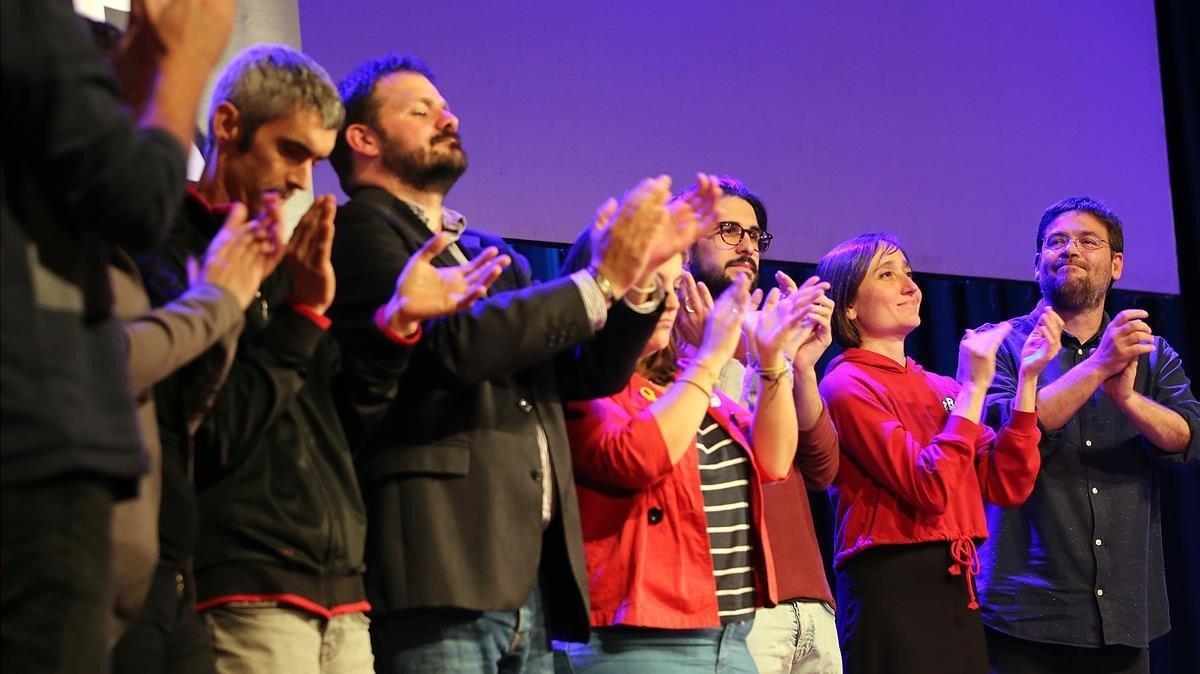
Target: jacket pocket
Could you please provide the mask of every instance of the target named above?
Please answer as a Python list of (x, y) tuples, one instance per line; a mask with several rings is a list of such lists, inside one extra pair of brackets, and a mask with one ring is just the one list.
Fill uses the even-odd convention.
[(468, 472), (470, 464), (470, 452), (466, 438), (431, 445), (411, 446), (398, 446), (381, 451), (372, 462), (369, 471), (370, 481), (375, 482), (391, 478), (415, 475), (450, 476), (465, 476)]

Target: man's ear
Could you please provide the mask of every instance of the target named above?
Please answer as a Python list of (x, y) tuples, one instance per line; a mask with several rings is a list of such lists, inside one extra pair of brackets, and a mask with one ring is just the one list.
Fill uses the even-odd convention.
[(225, 147), (236, 146), (242, 136), (243, 130), (239, 109), (232, 103), (227, 100), (223, 100), (214, 108), (212, 120), (213, 146), (218, 147)]
[(1040, 266), (1042, 253), (1040, 252), (1035, 253), (1034, 260), (1034, 278), (1035, 282), (1040, 282)]
[(347, 126), (343, 132), (345, 141), (348, 146), (354, 153), (376, 158), (382, 151), (378, 136), (371, 128), (364, 124), (356, 123)]
[(1111, 270), (1112, 272), (1111, 277), (1113, 281), (1119, 280), (1123, 274), (1124, 260), (1123, 253), (1112, 253)]

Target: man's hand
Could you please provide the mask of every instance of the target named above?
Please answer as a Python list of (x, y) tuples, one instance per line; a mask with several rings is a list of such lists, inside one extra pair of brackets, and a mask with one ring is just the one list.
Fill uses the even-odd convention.
[(421, 321), (458, 312), (485, 295), (491, 285), (511, 262), (509, 255), (500, 255), (496, 247), (488, 247), (468, 263), (451, 267), (435, 267), (432, 262), (452, 241), (450, 234), (442, 233), (431, 238), (410, 258), (397, 278), (395, 290), (384, 310), (385, 317), (390, 327), (401, 335), (410, 336), (417, 332)]
[(281, 259), (284, 249), (281, 229), (278, 199), (268, 202), (266, 211), (256, 220), (247, 222), (247, 209), (240, 203), (234, 204), (222, 228), (210, 243), (197, 279), (216, 285), (230, 292), (243, 310), (249, 306), (265, 277), (273, 271)]
[(798, 372), (815, 367), (817, 362), (833, 341), (831, 325), (832, 315), (835, 304), (833, 300), (825, 295), (830, 286), (827, 282), (823, 282), (816, 276), (809, 277), (802, 286), (798, 286), (794, 280), (783, 271), (777, 271), (775, 275), (776, 282), (782, 298), (788, 298), (795, 293), (800, 292), (807, 294), (804, 302), (807, 306), (803, 319), (811, 324), (811, 330), (799, 333), (795, 339), (785, 347), (785, 353), (792, 357), (794, 371)]
[(717, 204), (723, 196), (718, 178), (704, 173), (697, 173), (697, 186), (667, 203), (669, 219), (655, 238), (648, 263), (649, 268), (656, 268), (675, 255), (687, 250), (700, 239), (708, 235), (715, 229), (717, 220)]
[(1141, 355), (1150, 353), (1155, 350), (1153, 333), (1143, 319), (1148, 318), (1147, 311), (1136, 309), (1129, 309), (1120, 312), (1112, 319), (1106, 328), (1098, 348), (1089, 358), (1100, 373), (1106, 380), (1122, 372), (1129, 362)]
[(185, 62), (191, 62), (207, 71), (213, 68), (222, 54), (232, 32), (237, 0), (131, 0), (131, 21), (135, 6), (141, 5), (145, 28), (149, 29), (164, 55)]
[(131, 0), (129, 31), (114, 55), (114, 64), (123, 97), (136, 113), (142, 126), (160, 128), (171, 134), (185, 150), (194, 140), (196, 112), (205, 83), (223, 52), (232, 32), (237, 0)]
[(666, 176), (645, 179), (626, 195), (619, 205), (611, 198), (601, 206), (591, 229), (592, 264), (612, 285), (616, 296), (621, 296), (642, 277), (646, 269), (652, 269), (652, 245), (660, 230), (665, 228), (670, 216), (665, 206), (670, 194), (670, 178)]
[(1133, 358), (1119, 373), (1106, 380), (1102, 385), (1102, 390), (1113, 402), (1118, 408), (1122, 408), (1135, 393), (1134, 388), (1138, 366), (1138, 358)]
[(334, 272), (330, 257), (334, 232), (335, 201), (333, 195), (327, 194), (317, 198), (298, 224), (287, 247), (284, 263), (291, 277), (292, 285), (288, 300), (308, 307), (319, 315), (323, 315), (333, 301), (336, 289)]

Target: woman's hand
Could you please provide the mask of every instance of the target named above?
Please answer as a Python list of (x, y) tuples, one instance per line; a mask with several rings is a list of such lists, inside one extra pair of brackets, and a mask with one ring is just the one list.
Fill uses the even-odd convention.
[(749, 307), (749, 279), (744, 275), (739, 275), (725, 292), (717, 299), (708, 313), (702, 342), (696, 360), (700, 363), (716, 372), (731, 358), (740, 340), (743, 316)]
[(243, 310), (249, 306), (265, 277), (273, 271), (282, 257), (285, 245), (282, 239), (281, 211), (278, 200), (267, 200), (264, 213), (255, 220), (248, 221), (245, 205), (234, 203), (223, 226), (208, 246), (202, 266), (194, 280), (206, 282), (224, 288), (234, 297)]
[(957, 377), (960, 384), (977, 388), (985, 391), (990, 386), (995, 374), (995, 355), (999, 346), (1013, 327), (1008, 323), (1001, 323), (989, 329), (977, 331), (968, 329), (960, 344)]
[(680, 309), (677, 316), (675, 329), (682, 341), (695, 347), (699, 347), (703, 341), (708, 316), (713, 307), (714, 301), (708, 288), (703, 282), (697, 282), (692, 274), (685, 269), (682, 275), (678, 292), (680, 303)]
[(1059, 354), (1061, 347), (1061, 338), (1064, 322), (1050, 306), (1045, 306), (1042, 311), (1035, 329), (1028, 335), (1021, 352), (1021, 369), (1023, 374), (1030, 377), (1039, 377), (1046, 367)]

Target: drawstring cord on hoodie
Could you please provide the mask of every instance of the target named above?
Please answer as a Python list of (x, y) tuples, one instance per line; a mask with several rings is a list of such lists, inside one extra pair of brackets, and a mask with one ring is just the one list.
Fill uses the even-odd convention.
[(950, 552), (953, 562), (948, 568), (948, 572), (953, 576), (964, 575), (970, 601), (966, 606), (971, 610), (979, 610), (979, 604), (975, 595), (974, 578), (979, 572), (980, 565), (974, 541), (968, 537), (963, 537), (951, 541)]

